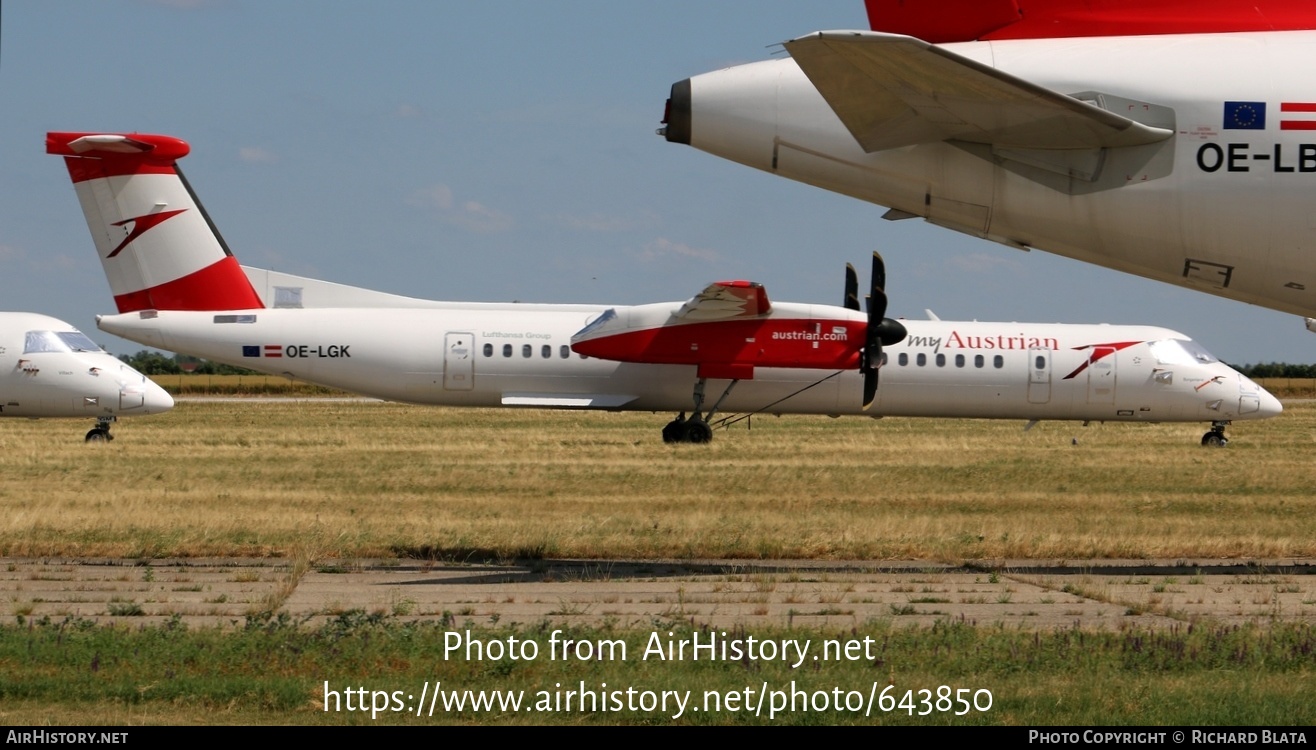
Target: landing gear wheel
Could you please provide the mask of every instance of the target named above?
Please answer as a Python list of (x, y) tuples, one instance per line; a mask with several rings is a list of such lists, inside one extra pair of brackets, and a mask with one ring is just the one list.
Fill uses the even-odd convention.
[(694, 409), (688, 420), (683, 410), (676, 419), (666, 425), (662, 431), (664, 442), (671, 443), (680, 442), (698, 444), (705, 444), (711, 442), (713, 435), (713, 430), (709, 423), (723, 401), (732, 391), (740, 379), (732, 379), (711, 409), (706, 412), (702, 411), (706, 378), (701, 376), (697, 381), (693, 393)]
[(85, 442), (90, 443), (104, 443), (114, 439), (107, 429), (97, 427), (89, 431), (85, 437)]
[(700, 419), (691, 419), (686, 422), (684, 426), (684, 441), (689, 443), (698, 444), (710, 443), (713, 438), (713, 433), (712, 429), (708, 423)]
[(664, 443), (675, 443), (682, 442), (684, 438), (684, 420), (680, 419), (674, 419), (665, 426), (662, 430), (662, 435)]
[(1225, 429), (1231, 422), (1224, 420), (1212, 422), (1211, 430), (1203, 435), (1201, 441), (1201, 445), (1205, 447), (1215, 447), (1222, 448), (1226, 446), (1229, 442), (1225, 435)]

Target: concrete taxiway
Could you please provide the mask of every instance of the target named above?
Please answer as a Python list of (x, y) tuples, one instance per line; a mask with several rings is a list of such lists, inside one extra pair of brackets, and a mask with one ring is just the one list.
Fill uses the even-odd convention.
[(678, 621), (709, 626), (803, 626), (854, 627), (875, 621), (923, 626), (943, 619), (1019, 628), (1170, 626), (1204, 620), (1218, 623), (1316, 621), (1316, 560), (1204, 561), (977, 561), (971, 564), (905, 562), (536, 560), (503, 564), (460, 564), (406, 560), (355, 560), (301, 561), (253, 559), (98, 560), (0, 558), (0, 618), (77, 618), (134, 625), (180, 620), (190, 627), (243, 625), (248, 618), (271, 612), (311, 625), (355, 611), (409, 620), (431, 620), (459, 626), (549, 622), (647, 627)]

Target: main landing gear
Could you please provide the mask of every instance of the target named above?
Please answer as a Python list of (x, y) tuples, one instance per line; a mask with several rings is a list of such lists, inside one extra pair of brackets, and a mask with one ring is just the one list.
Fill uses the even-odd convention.
[(1228, 421), (1214, 421), (1211, 430), (1204, 434), (1201, 440), (1201, 446), (1218, 447), (1225, 447), (1229, 442), (1224, 433), (1225, 427), (1231, 423)]
[(110, 432), (110, 424), (115, 421), (115, 417), (98, 417), (97, 422), (97, 426), (88, 432), (85, 437), (85, 442), (90, 443), (103, 443), (108, 442), (114, 439)]
[(704, 391), (707, 378), (699, 378), (693, 391), (694, 409), (692, 414), (688, 419), (683, 411), (662, 429), (662, 436), (665, 443), (690, 443), (701, 444), (711, 442), (713, 435), (713, 430), (709, 423), (719, 406), (739, 381), (733, 379), (706, 415), (700, 415), (705, 396)]

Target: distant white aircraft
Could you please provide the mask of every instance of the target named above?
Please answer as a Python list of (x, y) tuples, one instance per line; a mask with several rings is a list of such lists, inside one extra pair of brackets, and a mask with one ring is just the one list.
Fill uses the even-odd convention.
[(1309, 318), (1316, 316), (1316, 255), (1311, 209), (1316, 175), (1316, 102), (1307, 70), (1316, 47), (1316, 2), (1293, 0), (866, 0), (873, 29), (817, 32), (783, 43), (788, 56), (704, 73), (673, 84), (660, 135), (683, 144), (760, 170), (888, 207), (887, 220), (921, 218), (932, 224), (1025, 250), (1033, 248)]
[(110, 426), (118, 417), (161, 413), (173, 408), (173, 398), (143, 374), (109, 354), (70, 324), (49, 316), (22, 312), (0, 312), (0, 417), (49, 418), (79, 417), (96, 419), (97, 423), (84, 437), (89, 442), (111, 440)]
[[(1282, 410), (1274, 397), (1179, 333), (1153, 327), (892, 320), (885, 317), (884, 269), (876, 256), (868, 314), (859, 312), (856, 275), (847, 273), (845, 307), (770, 302), (762, 286), (741, 280), (715, 283), (687, 302), (631, 306), (435, 302), (239, 266), (175, 164), (190, 151), (186, 142), (166, 136), (138, 134), (48, 133), (47, 152), (64, 156), (120, 313), (97, 318), (100, 329), (140, 343), (386, 399), (425, 404), (681, 411), (662, 431), (667, 442), (707, 442), (718, 411), (1072, 420), (1212, 422), (1202, 444), (1224, 445), (1224, 427), (1232, 420), (1272, 417)], [(709, 407), (704, 394), (709, 380), (720, 394)]]

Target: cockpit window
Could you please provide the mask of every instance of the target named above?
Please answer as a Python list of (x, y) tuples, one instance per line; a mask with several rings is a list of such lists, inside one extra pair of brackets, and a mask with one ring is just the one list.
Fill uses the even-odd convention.
[(96, 352), (101, 351), (101, 347), (84, 334), (79, 331), (75, 331), (59, 332), (55, 334), (62, 340), (74, 351), (87, 351)]
[(1195, 342), (1188, 340), (1171, 340), (1149, 342), (1149, 346), (1159, 365), (1178, 365), (1209, 364), (1219, 361), (1204, 348)]
[(24, 354), (43, 352), (58, 352), (67, 351), (66, 345), (51, 331), (30, 331), (26, 333)]
[(98, 352), (102, 348), (78, 330), (61, 332), (47, 331), (30, 331), (26, 333), (24, 353), (53, 352), (78, 352), (85, 351)]

